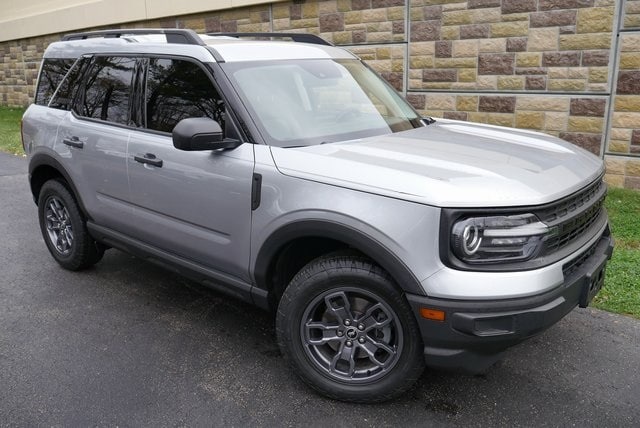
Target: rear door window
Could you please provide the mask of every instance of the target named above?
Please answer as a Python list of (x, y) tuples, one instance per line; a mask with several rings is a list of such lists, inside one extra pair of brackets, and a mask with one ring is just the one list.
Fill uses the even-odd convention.
[(132, 94), (132, 82), (136, 59), (128, 57), (95, 57), (86, 73), (78, 102), (73, 109), (81, 116), (125, 125), (129, 125), (130, 109), (130, 101)]

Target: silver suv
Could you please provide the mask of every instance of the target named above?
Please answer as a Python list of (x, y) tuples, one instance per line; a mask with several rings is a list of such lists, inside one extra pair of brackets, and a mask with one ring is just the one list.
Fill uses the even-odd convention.
[(307, 384), (331, 398), (361, 402), (381, 401), (398, 395), (412, 385), (426, 366), (476, 372), (488, 369), (507, 348), (550, 327), (577, 306), (586, 307), (603, 284), (605, 267), (613, 249), (604, 204), (603, 161), (585, 151), (551, 136), (526, 131), (449, 120), (424, 118), (354, 55), (307, 34), (231, 34), (199, 35), (189, 30), (161, 30), (117, 30), (72, 34), (47, 47), (39, 77), (36, 100), (24, 114), (22, 139), (29, 161), (29, 178), (44, 240), (54, 259), (65, 269), (80, 270), (98, 262), (107, 248), (114, 247), (167, 267), (206, 285), (275, 312), (277, 340), (284, 356)]

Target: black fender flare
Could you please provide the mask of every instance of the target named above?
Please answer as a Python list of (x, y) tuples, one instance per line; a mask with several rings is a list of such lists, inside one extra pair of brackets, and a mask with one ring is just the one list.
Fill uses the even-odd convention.
[(63, 177), (70, 189), (79, 205), (80, 208), (86, 218), (90, 218), (75, 186), (68, 172), (57, 159), (46, 153), (37, 153), (30, 159), (28, 168), (30, 189), (35, 203), (37, 204), (37, 197), (32, 178), (34, 173), (39, 167), (46, 166), (53, 168)]
[(330, 238), (344, 243), (354, 248), (373, 260), (389, 273), (404, 292), (420, 295), (425, 295), (420, 283), (407, 266), (391, 251), (382, 244), (361, 231), (340, 223), (324, 220), (302, 220), (290, 223), (281, 227), (265, 240), (257, 254), (254, 270), (254, 277), (256, 286), (261, 289), (267, 291), (269, 269), (273, 259), (285, 245), (295, 239), (309, 237)]

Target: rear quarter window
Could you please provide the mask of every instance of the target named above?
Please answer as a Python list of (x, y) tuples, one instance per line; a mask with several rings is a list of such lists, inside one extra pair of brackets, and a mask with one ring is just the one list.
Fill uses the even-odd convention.
[(37, 87), (35, 99), (35, 104), (42, 105), (48, 105), (54, 93), (74, 63), (76, 59), (64, 58), (45, 58), (43, 61)]
[(58, 88), (54, 93), (53, 97), (49, 103), (49, 107), (64, 110), (70, 110), (75, 97), (78, 91), (78, 86), (85, 70), (90, 61), (90, 58), (82, 58), (74, 64), (60, 83)]

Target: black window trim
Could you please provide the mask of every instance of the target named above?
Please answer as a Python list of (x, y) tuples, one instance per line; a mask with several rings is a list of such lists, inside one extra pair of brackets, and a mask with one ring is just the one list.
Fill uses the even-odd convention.
[(142, 57), (138, 57), (134, 69), (130, 109), (130, 126), (135, 129), (145, 127), (146, 123), (141, 125), (135, 122), (134, 115), (134, 111), (136, 110), (143, 116), (140, 118), (135, 118), (142, 122), (146, 122), (146, 104), (144, 101), (145, 92), (142, 85), (146, 83), (146, 73), (148, 60)]
[[(229, 98), (221, 88), (214, 76), (214, 71), (201, 62), (189, 56), (166, 54), (142, 53), (100, 52), (98, 53), (86, 53), (78, 57), (56, 89), (48, 105), (55, 97), (63, 81), (67, 79), (70, 71), (74, 69), (78, 62), (84, 60), (94, 61), (95, 57), (123, 57), (136, 59), (136, 63), (144, 67), (143, 77), (144, 81), (142, 85), (137, 81), (138, 77), (134, 74), (132, 79), (130, 100), (136, 99), (132, 92), (141, 88), (145, 92), (136, 97), (142, 105), (144, 127), (130, 124), (123, 124), (82, 116), (75, 112), (73, 107), (68, 110), (75, 119), (105, 125), (117, 127), (123, 129), (160, 136), (171, 137), (171, 133), (146, 128), (146, 95), (148, 64), (150, 58), (180, 60), (193, 63), (203, 71), (225, 104), (227, 111), (227, 119), (242, 143), (253, 143), (252, 139), (247, 136), (245, 130), (238, 125), (240, 120)], [(79, 82), (84, 87), (88, 68), (82, 72)], [(70, 104), (74, 106), (79, 100), (81, 90), (79, 90)], [(129, 119), (132, 115), (133, 103), (129, 102)]]
[[(243, 142), (260, 145), (267, 145), (267, 143), (261, 135), (246, 107), (239, 96), (236, 89), (231, 82), (223, 69), (218, 62), (204, 64), (209, 71), (209, 74), (214, 78), (218, 88), (220, 89), (220, 93), (224, 95), (225, 102), (230, 106), (234, 106), (230, 109), (230, 114), (234, 119), (232, 122)], [(255, 136), (259, 137), (256, 140)]]

